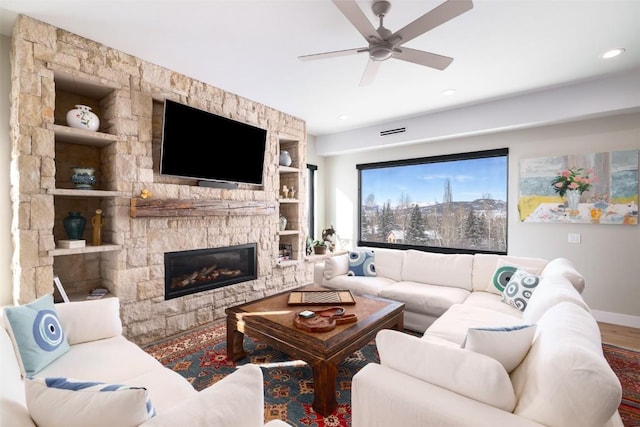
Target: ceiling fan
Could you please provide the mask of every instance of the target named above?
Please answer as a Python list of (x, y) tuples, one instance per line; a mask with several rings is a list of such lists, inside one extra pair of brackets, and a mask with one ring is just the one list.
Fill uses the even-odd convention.
[(391, 8), (391, 2), (384, 0), (374, 1), (372, 5), (372, 11), (379, 19), (379, 28), (375, 29), (355, 0), (332, 0), (335, 5), (368, 42), (368, 47), (363, 47), (301, 56), (297, 57), (303, 61), (329, 58), (368, 52), (370, 59), (367, 64), (360, 82), (361, 86), (368, 85), (373, 81), (381, 63), (389, 58), (393, 58), (441, 70), (446, 69), (453, 60), (452, 58), (424, 51), (403, 47), (403, 44), (450, 20), (473, 8), (473, 0), (448, 0), (397, 31), (393, 33), (383, 26), (383, 20)]

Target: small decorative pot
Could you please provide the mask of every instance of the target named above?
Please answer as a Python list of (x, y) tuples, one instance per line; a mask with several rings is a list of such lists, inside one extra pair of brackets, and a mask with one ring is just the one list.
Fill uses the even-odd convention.
[(287, 218), (282, 215), (280, 215), (279, 220), (279, 227), (280, 231), (282, 231), (286, 230), (287, 222)]
[(63, 219), (63, 225), (68, 238), (68, 239), (73, 240), (81, 240), (83, 236), (86, 224), (86, 219), (82, 217), (80, 212), (69, 212), (69, 215)]
[(75, 185), (76, 189), (92, 189), (95, 182), (96, 184), (95, 169), (90, 167), (71, 167), (72, 172), (71, 179), (72, 183)]
[(281, 151), (280, 153), (279, 160), (279, 164), (282, 166), (290, 166), (292, 162), (292, 160), (289, 152), (287, 151)]
[(327, 247), (325, 246), (314, 246), (313, 248), (314, 254), (320, 255), (326, 253)]
[(75, 105), (76, 108), (68, 111), (66, 117), (67, 124), (71, 127), (93, 131), (97, 131), (100, 123), (98, 116), (92, 112), (90, 107), (85, 105)]

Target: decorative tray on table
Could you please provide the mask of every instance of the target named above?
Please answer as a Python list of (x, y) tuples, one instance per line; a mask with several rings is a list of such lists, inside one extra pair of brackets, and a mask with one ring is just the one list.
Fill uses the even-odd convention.
[(354, 305), (356, 302), (350, 290), (317, 290), (315, 291), (291, 291), (289, 296), (288, 303), (290, 305)]

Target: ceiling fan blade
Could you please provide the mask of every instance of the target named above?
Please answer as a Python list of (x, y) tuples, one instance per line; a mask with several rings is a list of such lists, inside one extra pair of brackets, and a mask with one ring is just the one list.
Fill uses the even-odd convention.
[(343, 14), (368, 42), (373, 38), (378, 39), (379, 37), (378, 32), (369, 20), (360, 7), (354, 0), (332, 0), (333, 2)]
[(369, 49), (365, 47), (361, 47), (363, 48), (358, 48), (343, 50), (322, 53), (314, 54), (299, 56), (298, 59), (304, 61), (329, 58), (336, 57), (345, 56), (365, 52)]
[(449, 66), (453, 60), (453, 58), (432, 53), (408, 48), (402, 46), (401, 51), (393, 54), (393, 58), (441, 70), (443, 70)]
[(452, 19), (473, 8), (473, 4), (472, 0), (448, 0), (438, 6), (394, 33), (389, 39), (393, 39), (400, 35), (402, 40), (401, 43), (405, 43), (426, 32)]
[(369, 60), (367, 64), (359, 85), (362, 86), (366, 86), (372, 83), (376, 76), (379, 68), (382, 61)]

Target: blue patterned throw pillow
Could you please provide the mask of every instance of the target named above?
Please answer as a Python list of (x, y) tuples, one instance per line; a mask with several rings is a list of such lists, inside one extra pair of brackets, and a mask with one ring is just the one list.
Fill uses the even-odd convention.
[(25, 382), (25, 396), (30, 415), (38, 426), (93, 427), (136, 426), (142, 424), (157, 414), (145, 388), (141, 387), (65, 378), (28, 378)]
[(374, 252), (370, 250), (368, 251), (351, 251), (349, 254), (349, 267), (348, 276), (376, 276), (375, 261)]
[(56, 312), (52, 295), (48, 294), (25, 305), (5, 308), (5, 316), (7, 320), (8, 330), (18, 354), (23, 375), (28, 376), (36, 374), (70, 349)]

